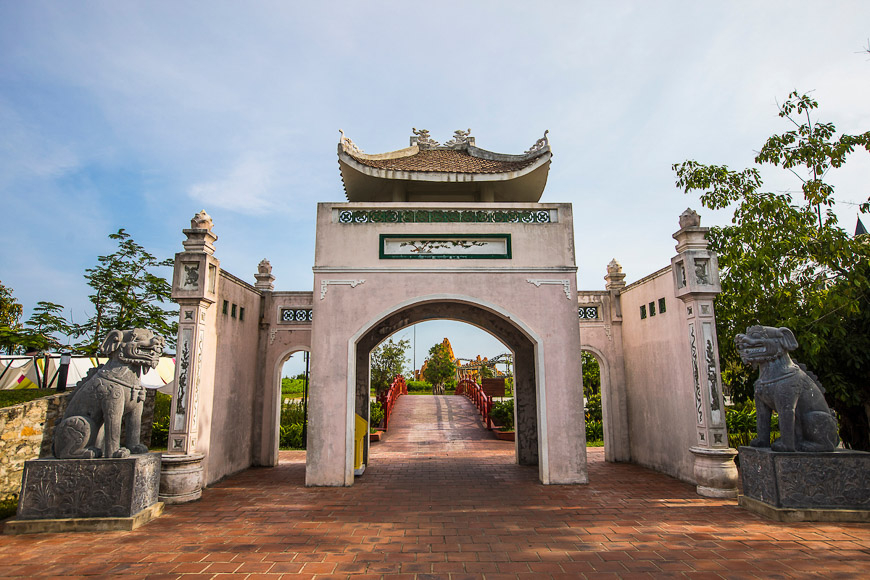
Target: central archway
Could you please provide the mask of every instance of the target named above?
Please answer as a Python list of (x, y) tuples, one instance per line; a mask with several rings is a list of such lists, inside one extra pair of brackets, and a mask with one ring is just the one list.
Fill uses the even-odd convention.
[[(545, 381), (542, 362), (543, 344), (539, 337), (523, 323), (496, 306), (467, 296), (447, 295), (432, 295), (409, 300), (374, 318), (350, 339), (348, 351), (351, 358), (348, 362), (348, 426), (352, 425), (354, 412), (363, 417), (369, 417), (369, 364), (371, 351), (381, 342), (402, 329), (419, 322), (442, 319), (464, 322), (481, 329), (501, 340), (513, 353), (515, 364), (516, 460), (520, 465), (538, 465), (541, 482), (548, 483), (548, 454), (546, 439), (542, 434), (546, 428)], [(353, 436), (349, 426), (348, 433)]]

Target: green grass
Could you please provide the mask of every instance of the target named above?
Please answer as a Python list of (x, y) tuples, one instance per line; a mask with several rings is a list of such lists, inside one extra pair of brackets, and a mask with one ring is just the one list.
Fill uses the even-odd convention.
[(281, 382), (281, 389), (282, 395), (298, 395), (299, 398), (304, 394), (304, 381), (300, 379), (283, 378)]
[(597, 441), (587, 441), (586, 444), (587, 447), (604, 447), (604, 441), (600, 440), (595, 440)]
[(36, 399), (52, 395), (57, 394), (57, 391), (53, 389), (17, 389), (15, 390), (4, 390), (0, 391), (0, 407), (7, 407), (30, 401)]

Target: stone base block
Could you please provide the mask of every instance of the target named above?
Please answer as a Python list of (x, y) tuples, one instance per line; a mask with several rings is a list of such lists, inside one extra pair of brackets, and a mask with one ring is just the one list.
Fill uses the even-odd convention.
[(742, 495), (738, 497), (738, 504), (745, 508), (769, 519), (786, 523), (803, 522), (861, 522), (870, 523), (870, 510), (836, 510), (814, 509), (799, 509), (777, 508), (760, 501)]
[(694, 456), (694, 473), (697, 485), (695, 490), (700, 496), (718, 498), (735, 498), (738, 494), (737, 486), (738, 476), (738, 471), (734, 461), (737, 451), (730, 448), (713, 448), (691, 447), (690, 451)]
[(57, 533), (82, 532), (131, 531), (149, 522), (162, 514), (164, 509), (164, 503), (157, 502), (130, 517), (119, 517), (71, 518), (57, 519), (9, 520), (4, 523), (4, 534)]
[(792, 453), (775, 452), (767, 448), (744, 447), (739, 449), (743, 494), (740, 504), (761, 514), (782, 521), (867, 521), (870, 514), (870, 453), (845, 450), (823, 453), (796, 452)]
[(124, 458), (98, 459), (38, 459), (25, 462), (16, 520), (64, 520), (86, 518), (133, 518), (157, 502), (162, 458), (158, 452)]
[(162, 459), (162, 469), (160, 479), (159, 495), (158, 500), (168, 504), (180, 504), (197, 500), (202, 496), (203, 478), (203, 464), (204, 454), (193, 454), (163, 454)]

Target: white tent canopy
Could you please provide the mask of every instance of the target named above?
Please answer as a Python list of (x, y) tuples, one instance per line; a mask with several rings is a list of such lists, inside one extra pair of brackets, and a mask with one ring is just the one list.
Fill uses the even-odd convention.
[[(57, 388), (57, 374), (61, 354), (53, 353), (48, 355), (28, 357), (28, 356), (0, 355), (0, 390), (35, 388), (40, 388), (45, 380), (48, 388)], [(171, 393), (171, 388), (166, 387), (173, 381), (175, 369), (175, 357), (163, 356), (160, 360), (157, 368), (148, 370), (141, 378), (141, 385), (150, 389), (159, 389), (163, 392)], [(66, 387), (71, 388), (83, 378), (91, 368), (107, 362), (106, 358), (79, 356), (72, 356), (70, 362)], [(43, 378), (47, 372), (47, 379)]]

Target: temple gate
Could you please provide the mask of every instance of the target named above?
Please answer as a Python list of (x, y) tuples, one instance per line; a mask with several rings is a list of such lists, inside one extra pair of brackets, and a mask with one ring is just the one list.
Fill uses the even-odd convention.
[[(410, 147), (382, 154), (366, 154), (342, 133), (337, 155), (348, 202), (318, 203), (313, 292), (275, 292), (269, 262), (262, 260), (253, 286), (220, 269), (211, 221), (203, 211), (193, 220), (184, 251), (177, 255), (172, 297), (181, 304), (176, 385), (168, 455), (201, 455), (206, 484), (248, 466), (277, 464), (281, 366), (293, 351), (311, 351), (306, 484), (314, 486), (353, 485), (354, 415), (369, 418), (369, 354), (381, 342), (404, 327), (426, 320), (445, 319), (467, 322), (492, 334), (510, 349), (515, 364), (516, 461), (535, 466), (544, 485), (587, 482), (585, 429), (580, 352), (588, 349), (601, 362), (606, 454), (609, 461), (637, 461), (708, 489), (695, 457), (724, 466), (730, 460), (723, 420), (710, 409), (722, 407), (711, 300), (718, 290), (718, 272), (695, 213), (683, 214), (674, 264), (628, 286), (616, 261), (608, 265), (605, 291), (577, 291), (572, 205), (540, 202), (552, 157), (546, 134), (522, 155), (504, 155), (478, 148), (468, 132), (460, 131), (442, 146), (425, 131), (414, 130)], [(659, 437), (665, 426), (677, 436)], [(706, 345), (704, 356), (698, 357), (698, 344)]]

